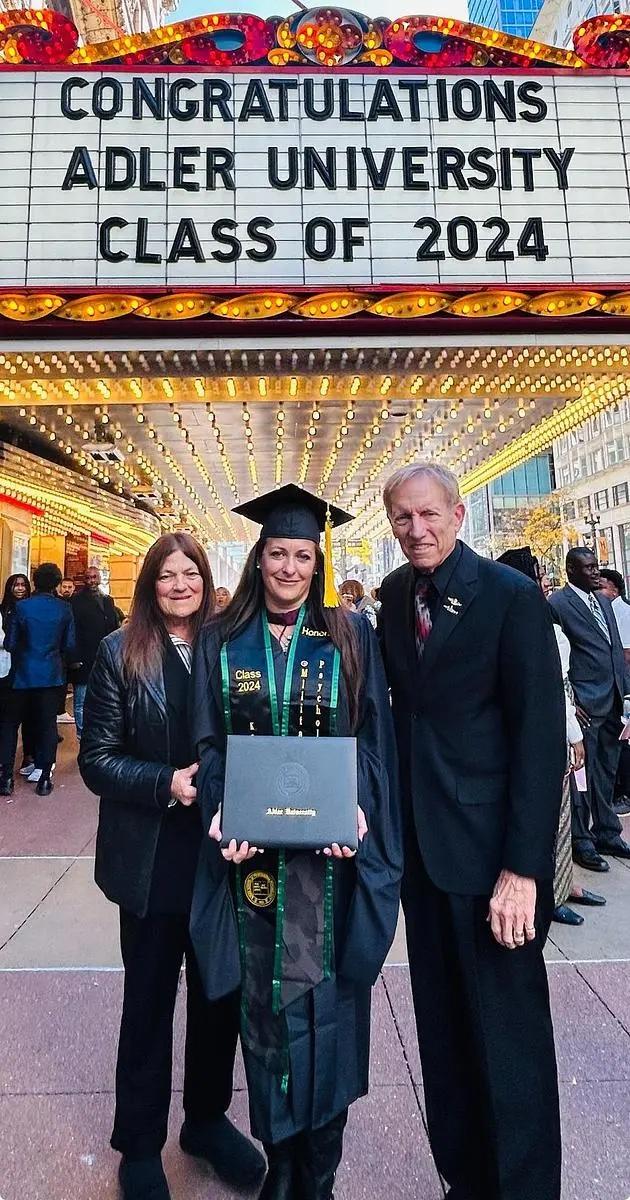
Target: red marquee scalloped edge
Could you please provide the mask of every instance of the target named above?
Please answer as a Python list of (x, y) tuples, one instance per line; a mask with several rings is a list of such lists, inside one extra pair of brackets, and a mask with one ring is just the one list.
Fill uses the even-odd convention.
[[(393, 65), (428, 69), (492, 67), (529, 70), (536, 66), (574, 69), (623, 70), (630, 69), (630, 14), (604, 14), (583, 22), (574, 33), (574, 51), (548, 46), (534, 40), (513, 37), (496, 30), (449, 18), (430, 16), (403, 16), (393, 20), (371, 18), (348, 9), (320, 7), (278, 18), (265, 19), (252, 14), (230, 13), (214, 14), (164, 26), (147, 33), (125, 36), (80, 47), (77, 28), (65, 15), (51, 10), (23, 9), (0, 13), (0, 65), (64, 65), (117, 64), (152, 67), (156, 65), (203, 65), (220, 71), (244, 65), (341, 68), (364, 65), (385, 69)], [(224, 40), (229, 35), (232, 46)]]
[(151, 321), (176, 321), (222, 319), (239, 322), (270, 321), (283, 317), (311, 320), (338, 320), (360, 315), (373, 319), (417, 320), (440, 315), (466, 319), (493, 318), (515, 315), (538, 319), (564, 319), (591, 314), (630, 320), (630, 290), (598, 291), (585, 287), (526, 290), (492, 287), (465, 294), (429, 288), (409, 288), (384, 295), (362, 288), (304, 292), (298, 295), (279, 290), (256, 291), (220, 297), (191, 289), (145, 295), (115, 291), (98, 291), (83, 295), (66, 296), (53, 292), (0, 292), (0, 317), (18, 323), (30, 323), (51, 317), (81, 323), (97, 323), (133, 317)]

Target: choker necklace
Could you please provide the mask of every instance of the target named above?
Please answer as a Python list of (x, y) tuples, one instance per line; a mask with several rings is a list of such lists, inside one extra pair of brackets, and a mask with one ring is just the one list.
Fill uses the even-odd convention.
[(299, 608), (282, 613), (272, 612), (266, 607), (266, 614), (269, 625), (283, 626), (283, 632), (289, 627), (296, 625), (300, 610)]

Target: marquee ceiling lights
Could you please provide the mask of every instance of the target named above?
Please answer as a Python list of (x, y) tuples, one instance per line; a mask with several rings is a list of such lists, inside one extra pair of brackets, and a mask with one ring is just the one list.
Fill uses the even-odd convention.
[(527, 69), (536, 64), (578, 68), (624, 69), (630, 61), (627, 33), (630, 23), (626, 14), (611, 14), (585, 21), (574, 33), (575, 53), (450, 18), (427, 16), (402, 16), (392, 21), (382, 18), (370, 18), (346, 8), (321, 7), (265, 20), (252, 14), (213, 14), (170, 25), (142, 34), (130, 35), (79, 47), (77, 29), (67, 17), (51, 10), (17, 10), (0, 14), (1, 55), (7, 64), (76, 64), (119, 63), (150, 67), (160, 63), (198, 64), (221, 70), (267, 61), (277, 68), (291, 66), (335, 68), (357, 63), (384, 69), (393, 63), (429, 68), (494, 66)]
[(31, 322), (52, 317), (84, 322), (109, 321), (132, 316), (152, 320), (184, 321), (193, 319), (216, 317), (239, 321), (268, 320), (288, 313), (295, 317), (313, 320), (337, 320), (361, 313), (376, 317), (403, 320), (421, 319), (439, 314), (470, 319), (498, 318), (518, 312), (519, 316), (565, 318), (590, 313), (630, 318), (630, 292), (598, 291), (587, 288), (553, 289), (537, 292), (492, 287), (484, 291), (458, 295), (440, 290), (410, 288), (385, 296), (374, 295), (374, 291), (354, 290), (318, 293), (305, 297), (272, 292), (243, 294), (218, 301), (203, 293), (170, 293), (147, 302), (140, 296), (118, 292), (109, 294), (96, 293), (65, 300), (61, 295), (45, 293), (0, 293), (0, 315), (17, 322)]
[[(495, 345), (416, 347), (276, 348), (263, 345), (262, 349), (84, 351), (0, 353), (0, 405), (4, 422), (26, 431), (44, 447), (54, 445), (79, 466), (90, 466), (91, 479), (85, 481), (106, 506), (120, 495), (150, 504), (163, 529), (185, 525), (206, 541), (229, 542), (251, 538), (251, 529), (230, 513), (235, 503), (292, 479), (322, 491), (357, 515), (356, 537), (375, 537), (387, 531), (379, 500), (386, 474), (422, 455), (454, 468), (467, 492), (550, 445), (553, 438), (624, 396), (629, 369), (630, 348), (622, 345), (582, 346)], [(118, 448), (122, 462), (94, 464), (88, 448), (100, 443)]]

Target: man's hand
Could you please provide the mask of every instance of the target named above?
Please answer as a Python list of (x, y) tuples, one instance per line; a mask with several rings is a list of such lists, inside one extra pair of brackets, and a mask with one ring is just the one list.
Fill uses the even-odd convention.
[(535, 879), (520, 876), (508, 870), (503, 870), (498, 879), (490, 902), (488, 918), (494, 937), (498, 944), (509, 949), (515, 949), (534, 939), (536, 935), (535, 925), (536, 887)]
[(579, 706), (576, 705), (576, 715), (581, 728), (585, 731), (590, 727), (591, 719), (589, 714)]
[(194, 763), (189, 766), (175, 771), (173, 775), (171, 786), (171, 796), (186, 807), (192, 805), (196, 800), (196, 789), (192, 782), (193, 777), (197, 774), (199, 763)]

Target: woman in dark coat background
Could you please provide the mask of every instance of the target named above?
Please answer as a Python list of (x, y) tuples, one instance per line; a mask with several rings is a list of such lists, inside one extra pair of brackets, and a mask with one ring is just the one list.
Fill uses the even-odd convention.
[(36, 783), (36, 793), (41, 796), (49, 795), (53, 789), (52, 775), (57, 753), (57, 728), (56, 721), (60, 691), (67, 679), (67, 664), (73, 657), (75, 645), (74, 621), (68, 607), (56, 594), (56, 589), (62, 578), (61, 570), (53, 563), (42, 563), (33, 571), (34, 593), (17, 604), (5, 640), (5, 647), (12, 657), (12, 682), (9, 710), (0, 727), (0, 794), (7, 795), (13, 790), (13, 773), (19, 726), (26, 721), (34, 731), (34, 758), (35, 774), (28, 777)]
[[(7, 577), (0, 609), (4, 637), (6, 641), (18, 602), (31, 596), (31, 586), (28, 577), (20, 572)], [(19, 772), (23, 776), (28, 776), (35, 770), (34, 759), (34, 732), (31, 720), (27, 717), (22, 723), (22, 761)], [(9, 694), (12, 688), (15, 670), (12, 662), (8, 675), (0, 680), (0, 724), (9, 715), (14, 698)], [(12, 790), (8, 789), (8, 799), (13, 800)]]
[[(214, 842), (205, 838), (193, 904), (191, 931), (208, 996), (221, 996), (242, 982), (241, 1035), (248, 1086), (252, 1132), (264, 1143), (270, 1169), (260, 1198), (266, 1200), (330, 1200), (341, 1155), (348, 1106), (368, 1089), (371, 986), (375, 983), (396, 929), (402, 861), (396, 759), (388, 693), (377, 643), (369, 623), (339, 607), (334, 589), (324, 585), (324, 557), (318, 545), (327, 505), (292, 484), (235, 510), (264, 524), (230, 606), (201, 635), (195, 655), (193, 698), (195, 744), (200, 763), (199, 794), (205, 827), (219, 840), (227, 733), (357, 737), (360, 848), (355, 858), (349, 848), (335, 845), (316, 851), (264, 851), (232, 842), (218, 859)], [(335, 509), (332, 520), (349, 519)]]
[(182, 961), (186, 962), (187, 1016), (181, 1148), (191, 1154), (208, 1160), (222, 1179), (235, 1185), (250, 1186), (263, 1175), (262, 1156), (225, 1116), (231, 1101), (234, 1060), (238, 1028), (238, 994), (227, 995), (214, 1004), (205, 999), (188, 932), (190, 905), (202, 831), (195, 789), (196, 766), (188, 730), (188, 696), (193, 643), (214, 607), (214, 589), (206, 554), (190, 534), (165, 534), (150, 548), (138, 579), (129, 623), (101, 641), (87, 691), (79, 765), (85, 784), (101, 798), (96, 850), (95, 880), (108, 898), (120, 906), (121, 951), (126, 974), (116, 1076), (116, 1110), (111, 1145), (123, 1155), (119, 1174), (125, 1200), (169, 1200), (170, 1195), (161, 1160), (170, 1106), (173, 1017)]

